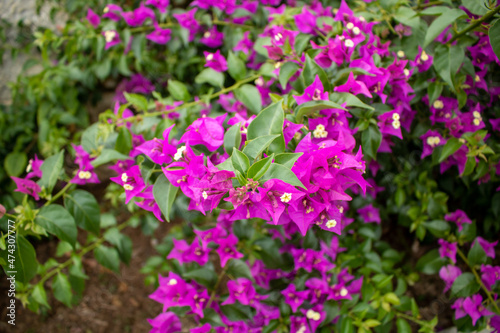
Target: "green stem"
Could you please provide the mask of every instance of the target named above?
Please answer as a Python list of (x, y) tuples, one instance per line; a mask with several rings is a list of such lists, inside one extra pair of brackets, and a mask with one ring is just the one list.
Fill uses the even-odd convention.
[(494, 300), (489, 290), (485, 286), (477, 272), (473, 266), (471, 266), (467, 258), (462, 251), (458, 248), (457, 247), (457, 252), (462, 259), (467, 265), (475, 276), (476, 280), (480, 285), (484, 292), (486, 293), (487, 297), (492, 304), (496, 310), (497, 314), (500, 314), (500, 310), (498, 306)]
[[(129, 121), (137, 118), (144, 117), (153, 117), (174, 112), (178, 110), (191, 107), (203, 103), (204, 100), (201, 99), (199, 100), (187, 103), (166, 111), (162, 111), (152, 112), (144, 114), (141, 114), (129, 117), (120, 119), (122, 121)], [(256, 74), (237, 82), (233, 85), (229, 87), (223, 89), (209, 96), (208, 99), (213, 99), (221, 95), (235, 90), (244, 84), (252, 81), (260, 77), (260, 74)]]
[(443, 1), (433, 1), (423, 4), (420, 3), (420, 0), (418, 4), (415, 8), (414, 6), (413, 9), (421, 9), (437, 5), (440, 5), (444, 3)]
[(49, 205), (55, 201), (65, 193), (73, 184), (70, 182), (68, 182), (62, 189), (49, 200), (44, 204), (44, 206), (48, 206)]
[(463, 35), (473, 30), (479, 26), (485, 21), (491, 18), (500, 11), (500, 6), (499, 6), (494, 9), (490, 11), (486, 14), (480, 18), (476, 20), (471, 20), (472, 24), (471, 24), (466, 28), (460, 31), (456, 34), (450, 39), (447, 44), (449, 45)]
[[(53, 268), (42, 277), (38, 283), (43, 285), (48, 279), (57, 274), (63, 269), (69, 266), (73, 261), (72, 257), (66, 261)], [(102, 244), (105, 240), (104, 236), (102, 236), (84, 248), (80, 250), (80, 251), (77, 255), (78, 257), (82, 257), (89, 252), (93, 250)], [(131, 219), (126, 222), (121, 224), (116, 228), (120, 231), (126, 227), (130, 225)], [(27, 290), (28, 293), (35, 285), (31, 285)]]
[(420, 324), (418, 325), (423, 326), (433, 329), (435, 328), (424, 321), (422, 321), (406, 314), (398, 311), (395, 311), (396, 315), (398, 316), (414, 322), (415, 323)]
[(209, 308), (211, 304), (214, 300), (215, 298), (216, 292), (219, 286), (229, 267), (230, 259), (226, 264), (220, 275), (219, 275), (213, 290), (212, 291), (211, 295), (206, 307)]

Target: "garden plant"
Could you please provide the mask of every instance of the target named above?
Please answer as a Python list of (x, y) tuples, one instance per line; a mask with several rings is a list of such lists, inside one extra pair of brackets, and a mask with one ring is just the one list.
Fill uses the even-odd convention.
[[(151, 295), (138, 295), (162, 304), (164, 310), (148, 320), (153, 332), (421, 332), (435, 332), (453, 325), (460, 331), (500, 330), (500, 246), (500, 70), (500, 8), (495, 0), (324, 0), (196, 0), (192, 2), (161, 0), (133, 1), (56, 1), (72, 19), (55, 29), (38, 29), (20, 48), (0, 46), (3, 52), (40, 52), (40, 57), (24, 65), (41, 67), (36, 75), (22, 75), (10, 85), (13, 99), (9, 105), (0, 105), (1, 216), (0, 262), (7, 276), (15, 275), (15, 297), (33, 312), (47, 312), (52, 297), (69, 306), (78, 303), (85, 291), (86, 272), (81, 259), (92, 255), (105, 268), (120, 272), (120, 262), (129, 263), (134, 247), (124, 228), (155, 232), (173, 223), (168, 235), (157, 246), (158, 256), (143, 258), (144, 281), (157, 287)], [(436, 276), (452, 321), (444, 323), (437, 312), (431, 317), (420, 314), (419, 293), (430, 278)], [(70, 253), (66, 261), (57, 256), (41, 262), (37, 258), (36, 243), (51, 236), (57, 239), (57, 254)], [(88, 108), (110, 94), (113, 107), (93, 115)], [(96, 184), (101, 184), (102, 193), (95, 193)]]

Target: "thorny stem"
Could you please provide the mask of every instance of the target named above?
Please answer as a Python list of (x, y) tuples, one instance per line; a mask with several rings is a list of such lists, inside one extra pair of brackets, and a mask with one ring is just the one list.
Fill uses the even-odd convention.
[(499, 6), (494, 9), (490, 11), (486, 14), (480, 18), (476, 20), (472, 20), (473, 23), (471, 24), (466, 28), (460, 31), (456, 34), (449, 40), (447, 44), (449, 45), (463, 35), (473, 30), (479, 26), (485, 21), (491, 18), (500, 11), (500, 6)]
[(498, 314), (500, 314), (500, 309), (491, 295), (490, 291), (488, 290), (482, 281), (474, 267), (470, 264), (467, 258), (461, 250), (457, 247), (457, 252), (464, 262), (468, 265), (475, 277), (477, 282), (478, 282), (485, 293), (486, 293), (487, 297), (492, 304)]
[[(169, 110), (163, 111), (153, 112), (142, 114), (120, 119), (122, 121), (130, 121), (130, 120), (142, 117), (153, 117), (169, 113), (174, 112), (178, 110), (191, 107), (200, 104), (205, 101), (201, 99), (195, 101), (184, 104)], [(238, 88), (242, 85), (249, 82), (255, 80), (261, 76), (260, 74), (256, 74), (237, 82), (234, 85), (230, 86), (208, 96), (209, 100), (213, 99), (221, 95), (234, 90)]]

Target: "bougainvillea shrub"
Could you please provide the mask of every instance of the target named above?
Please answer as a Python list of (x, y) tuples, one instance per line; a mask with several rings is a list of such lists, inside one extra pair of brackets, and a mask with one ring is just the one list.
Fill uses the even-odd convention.
[[(64, 144), (58, 154), (33, 155), (25, 172), (11, 177), (17, 192), (24, 193), (18, 206), (9, 207), (7, 217), (17, 220), (18, 257), (29, 263), (18, 281), (19, 298), (34, 311), (47, 307), (46, 282), (51, 278), (54, 297), (69, 305), (77, 301), (85, 278), (80, 259), (91, 250), (102, 265), (118, 271), (120, 261), (130, 261), (131, 240), (119, 231), (127, 226), (176, 220), (178, 225), (158, 247), (161, 257), (144, 258), (146, 279), (158, 287), (149, 297), (163, 305), (163, 311), (149, 321), (152, 332), (327, 332), (335, 331), (430, 332), (444, 328), (436, 316), (424, 319), (419, 312), (417, 281), (427, 275), (439, 276), (458, 330), (500, 329), (498, 248), (500, 200), (498, 77), (500, 46), (497, 3), (469, 1), (309, 1), (224, 1), (198, 0), (184, 6), (159, 0), (135, 3), (94, 4), (80, 21), (69, 23), (62, 31), (39, 34), (36, 41), (46, 57), (55, 57), (52, 64), (71, 72), (74, 86), (95, 82), (114, 83), (113, 109), (100, 114), (97, 122), (75, 134), (72, 145)], [(28, 236), (52, 234), (60, 238), (59, 250), (72, 252), (72, 260), (39, 264)], [(111, 211), (103, 212), (88, 185), (108, 182), (106, 197), (114, 203)], [(127, 209), (134, 217), (116, 226), (113, 210)], [(106, 165), (115, 174), (103, 180), (98, 171)], [(77, 232), (89, 234), (85, 244), (78, 243)], [(56, 184), (62, 188), (53, 195)]]

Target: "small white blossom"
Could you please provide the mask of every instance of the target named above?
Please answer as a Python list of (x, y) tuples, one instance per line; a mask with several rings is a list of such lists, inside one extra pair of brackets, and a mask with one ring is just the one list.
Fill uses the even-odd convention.
[(174, 156), (174, 160), (177, 161), (182, 158), (183, 154), (183, 153), (186, 149), (186, 146), (182, 146), (180, 147), (179, 147), (175, 155)]
[(280, 198), (281, 202), (287, 203), (292, 200), (292, 195), (291, 193), (287, 193), (285, 192)]

